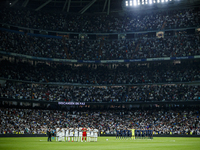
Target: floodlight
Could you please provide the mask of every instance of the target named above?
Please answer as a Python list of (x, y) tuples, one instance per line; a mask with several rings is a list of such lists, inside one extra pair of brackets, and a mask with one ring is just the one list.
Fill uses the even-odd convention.
[(132, 6), (133, 5), (132, 0), (130, 0), (130, 6)]
[(138, 0), (138, 5), (140, 5), (140, 0)]
[(137, 6), (137, 4), (136, 0), (134, 0), (134, 6)]
[(144, 0), (142, 0), (142, 5), (144, 5)]
[(125, 5), (128, 6), (128, 1), (127, 2), (126, 0)]

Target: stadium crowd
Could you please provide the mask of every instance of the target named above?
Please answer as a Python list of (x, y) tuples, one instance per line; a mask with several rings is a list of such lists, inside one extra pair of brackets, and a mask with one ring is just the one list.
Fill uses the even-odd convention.
[(163, 38), (141, 38), (130, 40), (87, 40), (89, 39), (81, 40), (65, 40), (53, 38), (37, 37), (9, 32), (0, 31), (0, 41), (1, 45), (0, 47), (0, 51), (12, 52), (22, 54), (39, 57), (54, 58), (62, 58), (82, 60), (98, 60), (129, 59), (153, 58), (162, 57), (174, 57), (189, 56), (200, 55), (200, 35), (198, 31), (196, 34), (188, 35), (181, 33), (177, 33), (177, 35)]
[(186, 108), (188, 109), (174, 108), (172, 107), (171, 109), (147, 109), (143, 110), (134, 108), (134, 110), (124, 110), (120, 111), (112, 110), (103, 111), (98, 110), (76, 111), (43, 110), (26, 109), (6, 108), (0, 108), (0, 134), (15, 134), (20, 132), (22, 134), (44, 134), (48, 127), (54, 128), (61, 127), (73, 127), (77, 126), (82, 127), (92, 127), (97, 129), (101, 132), (107, 134), (115, 134), (117, 128), (126, 128), (145, 129), (152, 128), (155, 134), (170, 134), (171, 131), (173, 135), (174, 134), (200, 134), (199, 108)]
[(184, 100), (188, 101), (195, 100), (200, 100), (200, 86), (198, 85), (171, 84), (163, 85), (154, 85), (132, 86), (64, 86), (52, 85), (34, 84), (20, 83), (6, 82), (5, 86), (2, 85), (0, 89), (0, 97), (4, 98), (21, 99), (35, 100), (46, 101), (56, 101), (79, 102), (125, 102), (142, 101), (140, 102), (149, 101), (177, 101)]
[(139, 13), (135, 12), (131, 14), (119, 15), (74, 15), (58, 12), (48, 12), (42, 11), (42, 12), (18, 9), (5, 9), (1, 10), (0, 15), (0, 19), (2, 23), (6, 23), (10, 25), (15, 25), (23, 27), (27, 27), (36, 29), (49, 30), (59, 31), (74, 32), (84, 32), (88, 33), (92, 32), (96, 33), (101, 32), (107, 33), (114, 32), (125, 32), (140, 31), (155, 30), (159, 30), (165, 28), (173, 28), (194, 27), (198, 27), (200, 24), (199, 18), (200, 12), (199, 8), (191, 8), (189, 9), (167, 10), (153, 12)]
[(95, 64), (87, 65), (83, 65), (73, 66), (69, 64), (51, 63), (38, 63), (34, 65), (29, 62), (24, 61), (24, 62), (19, 59), (16, 59), (16, 62), (11, 62), (7, 60), (0, 60), (0, 77), (6, 79), (11, 79), (27, 81), (34, 82), (44, 82), (42, 83), (55, 82), (68, 83), (75, 84), (73, 83), (84, 84), (102, 85), (111, 84), (131, 84), (154, 83), (160, 83), (183, 82), (187, 82), (196, 81), (200, 80), (200, 74), (199, 70), (200, 66), (199, 61), (187, 61), (185, 62), (183, 61), (179, 64), (165, 62), (161, 63), (156, 63), (144, 64), (146, 63), (138, 64), (134, 63), (127, 66), (123, 64), (116, 64), (111, 68), (107, 65), (93, 65)]

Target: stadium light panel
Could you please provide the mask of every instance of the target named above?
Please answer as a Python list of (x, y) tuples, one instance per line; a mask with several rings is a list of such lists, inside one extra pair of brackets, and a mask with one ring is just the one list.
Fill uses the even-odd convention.
[(149, 4), (152, 4), (152, 0), (149, 0)]
[(164, 3), (164, 0), (160, 1), (163, 3)]
[(168, 2), (168, 0), (165, 1)]
[(140, 5), (140, 0), (138, 0), (138, 5)]
[(134, 6), (137, 6), (137, 4), (136, 0), (134, 0)]
[(142, 5), (144, 5), (144, 0), (142, 0)]
[(157, 0), (157, 3), (160, 3), (160, 0)]
[(154, 3), (156, 3), (156, 0), (154, 0)]
[(133, 1), (131, 0), (130, 1), (130, 6), (134, 5), (133, 4)]
[(128, 1), (127, 2), (126, 0), (125, 5), (128, 6)]
[(148, 4), (148, 2), (149, 1), (145, 0), (145, 4)]

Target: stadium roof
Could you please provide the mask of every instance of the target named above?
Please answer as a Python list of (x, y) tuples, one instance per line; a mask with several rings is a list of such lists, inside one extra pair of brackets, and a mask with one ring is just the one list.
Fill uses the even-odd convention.
[[(170, 8), (171, 7), (176, 7), (176, 9), (178, 4), (180, 9), (180, 7), (196, 6), (200, 6), (200, 1), (198, 0), (1, 0), (0, 5), (6, 7), (7, 7), (28, 8), (37, 11), (48, 10), (55, 11), (59, 11), (61, 10), (65, 12), (74, 13), (81, 13), (79, 14), (88, 13), (106, 13), (108, 14), (112, 12), (120, 12), (128, 10), (128, 11), (132, 10), (143, 9), (147, 10), (148, 9), (158, 9), (161, 7), (166, 7)], [(130, 7), (125, 7), (127, 2), (127, 5)]]

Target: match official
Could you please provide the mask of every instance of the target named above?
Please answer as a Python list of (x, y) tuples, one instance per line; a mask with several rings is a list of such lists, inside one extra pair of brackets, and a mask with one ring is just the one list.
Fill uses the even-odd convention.
[(48, 141), (47, 139), (48, 143), (50, 141), (51, 143), (51, 130), (49, 128), (47, 131)]

